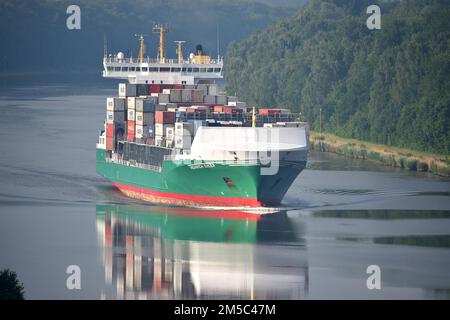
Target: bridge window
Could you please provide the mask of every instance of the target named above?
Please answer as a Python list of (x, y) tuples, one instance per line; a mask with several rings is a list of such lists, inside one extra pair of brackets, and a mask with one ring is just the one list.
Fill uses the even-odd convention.
[(187, 72), (192, 72), (192, 68), (187, 68)]
[(107, 69), (107, 71), (113, 71), (113, 67), (112, 66), (108, 66)]
[(202, 73), (206, 72), (206, 68), (200, 68), (200, 72), (204, 72)]
[(149, 70), (149, 72), (158, 72), (159, 70), (159, 68), (155, 67), (150, 67)]
[(195, 72), (199, 72), (199, 68), (193, 68), (193, 70), (191, 71)]
[(128, 72), (128, 67), (122, 67), (121, 71), (124, 72)]
[(119, 67), (114, 67), (114, 71), (119, 72), (121, 71), (121, 68)]
[(161, 67), (160, 70), (160, 72), (170, 72), (170, 68), (168, 67)]
[(142, 67), (142, 72), (147, 72), (148, 70), (148, 68), (146, 67)]
[(213, 68), (209, 68), (208, 67), (207, 72), (213, 72)]
[(134, 72), (136, 68), (134, 67), (130, 67), (129, 70), (133, 72)]
[(139, 72), (141, 71), (141, 68), (140, 67), (136, 67), (136, 71)]
[(175, 68), (171, 68), (171, 72), (180, 72), (181, 69), (177, 67), (173, 67)]
[(182, 70), (182, 72), (186, 72), (187, 68), (183, 67)]
[(221, 72), (221, 68), (214, 68), (214, 72), (218, 73)]

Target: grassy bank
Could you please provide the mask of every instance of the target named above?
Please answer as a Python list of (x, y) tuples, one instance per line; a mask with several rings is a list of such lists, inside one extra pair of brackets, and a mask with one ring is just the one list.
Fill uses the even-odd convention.
[(384, 165), (389, 166), (404, 168), (415, 171), (431, 172), (438, 175), (450, 177), (450, 156), (429, 153), (413, 150), (382, 145), (351, 139), (342, 138), (331, 134), (324, 133), (320, 134), (312, 131), (310, 135), (311, 149), (317, 151), (330, 152), (346, 156), (347, 157), (357, 159), (370, 159), (378, 162)]

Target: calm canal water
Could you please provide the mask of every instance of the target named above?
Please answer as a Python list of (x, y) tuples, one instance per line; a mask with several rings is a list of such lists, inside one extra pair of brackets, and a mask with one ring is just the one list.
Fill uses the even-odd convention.
[[(97, 85), (21, 85), (0, 89), (0, 134), (2, 138), (0, 159), (0, 269), (9, 268), (17, 272), (24, 285), (27, 299), (162, 299), (219, 299), (224, 298), (243, 299), (423, 299), (450, 298), (450, 181), (430, 175), (386, 168), (370, 162), (350, 160), (330, 154), (312, 153), (307, 169), (300, 175), (286, 196), (279, 212), (256, 219), (252, 216), (236, 219), (224, 218), (224, 212), (212, 211), (201, 217), (195, 209), (152, 206), (125, 198), (95, 173), (95, 146), (98, 131), (104, 119), (105, 96), (116, 94), (113, 84)], [(381, 290), (369, 290), (365, 282), (369, 276), (366, 272), (369, 265), (378, 265), (381, 271)], [(81, 290), (67, 290), (68, 265), (78, 265), (81, 271)]]

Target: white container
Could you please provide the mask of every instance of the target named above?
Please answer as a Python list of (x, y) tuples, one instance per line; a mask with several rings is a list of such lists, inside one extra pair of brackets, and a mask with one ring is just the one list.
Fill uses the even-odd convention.
[(135, 111), (134, 109), (130, 109), (130, 107), (127, 111), (127, 120), (130, 121), (135, 121), (136, 118)]
[(136, 97), (128, 97), (127, 100), (127, 109), (131, 109), (135, 110), (136, 108)]
[(179, 123), (175, 123), (175, 136), (192, 135), (194, 134), (194, 127), (193, 123), (183, 122), (177, 122)]
[(174, 125), (172, 124), (166, 124), (156, 123), (155, 126), (155, 135), (158, 136), (164, 136), (168, 127), (172, 127), (173, 129)]
[(210, 84), (208, 88), (208, 95), (214, 95), (214, 96), (218, 94), (218, 88), (217, 84)]
[(173, 140), (166, 140), (165, 143), (165, 147), (168, 148), (173, 148), (174, 142)]
[(135, 130), (135, 134), (136, 138), (143, 138), (147, 136), (148, 128), (148, 126), (146, 125), (140, 125), (136, 124)]
[(109, 111), (124, 111), (125, 109), (125, 99), (123, 98), (108, 97), (107, 100), (107, 108), (105, 108)]
[(155, 137), (155, 145), (158, 146), (163, 146), (164, 138), (163, 136), (157, 135)]
[(175, 139), (175, 148), (180, 149), (191, 149), (192, 139), (190, 135), (188, 136), (176, 136)]
[(173, 141), (174, 139), (175, 133), (174, 135), (175, 128), (173, 127), (166, 127), (165, 136), (167, 141)]

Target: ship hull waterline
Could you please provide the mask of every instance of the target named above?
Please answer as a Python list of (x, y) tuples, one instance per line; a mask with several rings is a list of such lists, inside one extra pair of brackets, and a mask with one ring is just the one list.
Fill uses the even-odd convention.
[(107, 179), (127, 197), (157, 204), (193, 207), (244, 207), (255, 208), (279, 205), (285, 194), (295, 179), (305, 167), (306, 161), (291, 163), (281, 163), (277, 173), (273, 175), (261, 175), (261, 165), (229, 165), (216, 163), (205, 166), (203, 162), (192, 162), (193, 166), (179, 161), (165, 160), (160, 171), (106, 161), (105, 150), (97, 149), (96, 169), (98, 173)]

